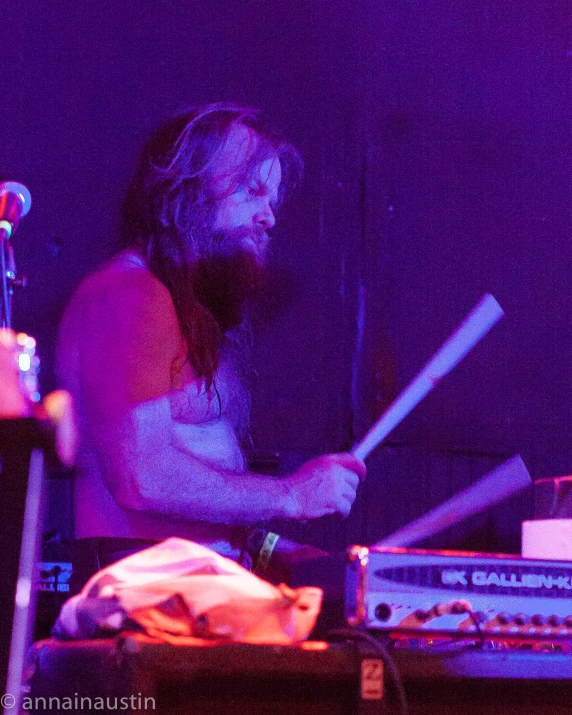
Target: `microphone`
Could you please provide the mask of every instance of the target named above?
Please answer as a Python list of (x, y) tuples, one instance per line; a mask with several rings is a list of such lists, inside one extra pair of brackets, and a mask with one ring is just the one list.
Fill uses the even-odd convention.
[(0, 239), (9, 240), (12, 234), (16, 229), (21, 218), (25, 216), (29, 212), (31, 205), (31, 196), (29, 191), (24, 185), (17, 182), (8, 181), (0, 184)]

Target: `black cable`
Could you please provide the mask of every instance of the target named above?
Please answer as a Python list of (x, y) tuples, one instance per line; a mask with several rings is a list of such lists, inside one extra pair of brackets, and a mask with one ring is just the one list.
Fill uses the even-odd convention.
[[(486, 640), (485, 634), (481, 627), (479, 614), (474, 612), (470, 606), (470, 604), (464, 601), (456, 601), (446, 604), (436, 604), (428, 613), (437, 616), (448, 614), (452, 614), (459, 615), (465, 613), (468, 615), (475, 629), (479, 642), (480, 648), (483, 648)], [(467, 634), (463, 634), (466, 638), (471, 634)]]
[(478, 616), (472, 609), (468, 609), (467, 612), (471, 620), (475, 627), (478, 636), (480, 641), (480, 649), (484, 648), (485, 642), (485, 635), (481, 628)]
[(345, 638), (349, 640), (361, 640), (366, 642), (372, 646), (380, 655), (382, 660), (388, 671), (395, 686), (398, 698), (398, 702), (400, 715), (408, 715), (409, 712), (407, 702), (406, 695), (402, 679), (394, 660), (390, 655), (385, 645), (365, 631), (350, 628), (334, 629), (327, 634), (327, 638), (334, 637)]
[[(465, 613), (468, 615), (475, 629), (479, 642), (480, 648), (483, 648), (486, 640), (485, 634), (481, 627), (479, 614), (474, 612), (468, 603), (463, 601), (457, 601), (446, 604), (447, 610), (441, 611), (442, 604), (436, 605), (430, 610), (437, 616), (447, 613), (458, 615)], [(465, 636), (469, 636), (468, 632)]]

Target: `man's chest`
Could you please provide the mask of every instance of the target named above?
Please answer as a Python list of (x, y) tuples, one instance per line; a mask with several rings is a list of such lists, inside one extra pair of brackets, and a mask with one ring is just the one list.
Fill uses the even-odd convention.
[(213, 422), (221, 419), (236, 428), (241, 421), (248, 415), (249, 407), (249, 396), (229, 362), (222, 360), (211, 385), (207, 387), (206, 380), (195, 378), (189, 364), (185, 363), (173, 376), (172, 382), (173, 388), (169, 394), (171, 417), (176, 423), (199, 425)]

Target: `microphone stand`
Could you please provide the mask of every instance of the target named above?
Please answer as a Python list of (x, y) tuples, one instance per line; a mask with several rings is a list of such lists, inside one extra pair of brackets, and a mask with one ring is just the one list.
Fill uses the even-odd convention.
[[(0, 514), (10, 514), (10, 519), (0, 519), (0, 540), (3, 550), (2, 555), (3, 571), (0, 586), (0, 613), (4, 614), (0, 622), (0, 687), (4, 686), (4, 695), (0, 704), (3, 715), (19, 712), (22, 694), (21, 688), (24, 677), (26, 653), (33, 638), (37, 593), (33, 586), (36, 565), (40, 551), (40, 538), (44, 501), (44, 454), (50, 452), (51, 442), (42, 432), (41, 425), (35, 417), (0, 416), (0, 461), (1, 465), (0, 494)], [(17, 277), (13, 250), (10, 244), (11, 226), (5, 221), (0, 221), (0, 329), (11, 329), (11, 300), (14, 287), (25, 283), (25, 279)], [(0, 374), (0, 390), (4, 375)]]

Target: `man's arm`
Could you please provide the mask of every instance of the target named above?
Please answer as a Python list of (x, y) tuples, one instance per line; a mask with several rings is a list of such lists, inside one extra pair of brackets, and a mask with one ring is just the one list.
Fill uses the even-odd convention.
[(181, 337), (173, 304), (165, 287), (148, 273), (135, 271), (115, 276), (102, 289), (94, 291), (85, 311), (80, 344), (81, 363), (80, 389), (90, 440), (97, 453), (107, 485), (119, 505), (125, 509), (160, 514), (179, 519), (231, 523), (253, 523), (274, 518), (312, 518), (328, 513), (349, 513), (359, 479), (365, 472), (364, 464), (349, 455), (326, 455), (306, 464), (293, 476), (280, 480), (263, 476), (225, 470), (177, 444), (174, 439), (169, 397), (172, 366), (181, 349)]

